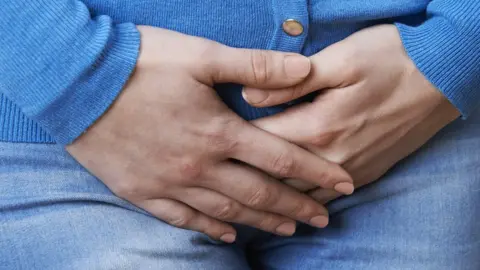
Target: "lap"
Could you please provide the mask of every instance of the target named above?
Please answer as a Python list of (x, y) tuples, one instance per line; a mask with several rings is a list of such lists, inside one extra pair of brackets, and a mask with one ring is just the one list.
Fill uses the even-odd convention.
[(172, 227), (152, 217), (126, 202), (112, 195), (104, 185), (84, 170), (61, 149), (54, 145), (14, 144), (0, 143), (0, 268), (5, 269), (180, 269), (244, 269), (248, 267), (243, 259), (241, 248), (234, 245), (227, 246), (215, 243), (202, 234)]
[[(398, 269), (473, 270), (480, 269), (480, 207), (480, 150), (480, 121), (459, 121), (442, 132), (418, 152), (399, 164), (379, 181), (358, 191), (352, 196), (340, 199), (330, 204), (331, 223), (326, 229), (320, 230), (301, 225), (295, 236), (290, 238), (274, 237), (247, 229), (237, 237), (240, 243), (248, 242), (249, 258), (253, 266), (259, 269)], [(211, 241), (204, 235), (172, 227), (154, 218), (115, 196), (97, 179), (89, 174), (62, 149), (54, 145), (0, 143), (0, 265), (9, 269), (240, 269), (248, 269), (243, 244), (223, 245)]]
[(254, 263), (258, 269), (376, 269), (473, 270), (480, 269), (480, 205), (480, 116), (473, 116), (469, 121), (460, 120), (444, 130), (422, 149), (396, 166), (378, 182), (356, 191), (354, 195), (332, 202), (328, 207), (331, 214), (331, 223), (326, 229), (321, 230), (306, 226), (301, 226), (293, 238), (269, 237), (261, 239), (251, 251), (255, 254)]

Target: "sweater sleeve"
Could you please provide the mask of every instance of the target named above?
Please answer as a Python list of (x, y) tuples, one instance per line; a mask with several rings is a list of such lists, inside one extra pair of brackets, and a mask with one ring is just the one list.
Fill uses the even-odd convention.
[(15, 104), (30, 118), (38, 123), (53, 136), (57, 143), (68, 144), (76, 138), (104, 113), (120, 92), (135, 67), (139, 49), (140, 37), (135, 25), (130, 23), (114, 24), (111, 18), (102, 15), (92, 18), (88, 9), (80, 0), (31, 0), (27, 1), (11, 0), (4, 0), (0, 6), (0, 91)]
[(432, 0), (427, 7), (427, 18), (422, 24), (414, 26), (398, 23), (396, 25), (399, 31), (405, 48), (408, 54), (425, 77), (439, 89), (462, 114), (465, 119), (480, 105), (480, 0)]

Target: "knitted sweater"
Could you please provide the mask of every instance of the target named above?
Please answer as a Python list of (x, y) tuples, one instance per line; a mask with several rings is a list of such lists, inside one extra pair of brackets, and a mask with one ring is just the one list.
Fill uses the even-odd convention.
[[(309, 56), (361, 29), (375, 24), (393, 23), (397, 26), (407, 53), (424, 75), (467, 117), (478, 106), (480, 98), (480, 0), (227, 0), (27, 0), (3, 0), (0, 6), (0, 140), (14, 142), (27, 142), (68, 144), (80, 135), (106, 111), (122, 89), (135, 66), (138, 55), (140, 39), (135, 25), (151, 25), (211, 39), (234, 47), (266, 49), (301, 53)], [(241, 97), (240, 86), (232, 84), (217, 86), (218, 93), (233, 110), (246, 119), (252, 119), (275, 113), (287, 106), (261, 109), (249, 107)], [(303, 25), (304, 32), (296, 37), (283, 32), (282, 23), (287, 19), (295, 19)]]

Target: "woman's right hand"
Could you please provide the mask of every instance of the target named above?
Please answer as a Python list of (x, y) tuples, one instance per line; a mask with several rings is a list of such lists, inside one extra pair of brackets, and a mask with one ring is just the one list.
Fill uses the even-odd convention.
[[(305, 78), (310, 70), (310, 63), (308, 59), (298, 55), (230, 48), (207, 40), (153, 27), (139, 27), (142, 38), (141, 51), (136, 70), (120, 95), (109, 110), (67, 149), (80, 163), (101, 180), (118, 196), (127, 200), (162, 220), (175, 226), (202, 232), (216, 239), (233, 242), (236, 235), (234, 228), (226, 222), (240, 223), (282, 235), (293, 235), (296, 220), (322, 228), (328, 224), (327, 210), (311, 198), (292, 189), (269, 176), (301, 179), (330, 190), (339, 182), (351, 183), (352, 179), (342, 168), (281, 139), (254, 127), (229, 110), (218, 97), (212, 87), (214, 83), (233, 82), (260, 88), (285, 87), (296, 84)], [(242, 164), (230, 160), (240, 160)]]

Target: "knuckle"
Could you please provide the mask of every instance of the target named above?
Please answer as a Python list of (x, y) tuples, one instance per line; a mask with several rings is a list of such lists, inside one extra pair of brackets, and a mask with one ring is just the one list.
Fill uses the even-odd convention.
[(266, 52), (260, 51), (252, 51), (251, 55), (250, 53), (251, 59), (251, 67), (253, 75), (254, 81), (257, 84), (262, 84), (268, 82), (271, 77), (271, 72), (272, 72), (271, 68), (269, 64), (271, 61), (271, 55)]
[(188, 214), (184, 213), (182, 214), (170, 217), (168, 217), (164, 220), (168, 223), (173, 226), (183, 228), (189, 226), (193, 220), (194, 218), (194, 214)]
[(312, 216), (312, 215), (314, 211), (313, 207), (311, 207), (311, 204), (300, 201), (296, 201), (292, 206), (292, 207), (289, 212), (289, 214), (292, 218), (293, 217), (301, 219), (307, 219)]
[(178, 172), (179, 170), (180, 179), (183, 184), (191, 184), (196, 182), (200, 179), (203, 174), (203, 163), (198, 159), (186, 158), (181, 162), (179, 163), (179, 167)]
[(212, 118), (209, 124), (206, 126), (204, 135), (206, 139), (206, 143), (209, 151), (217, 153), (228, 153), (232, 151), (237, 146), (238, 142), (235, 135), (235, 132), (231, 131), (236, 127), (236, 121), (229, 119), (222, 118), (218, 117), (219, 118)]
[(322, 151), (322, 156), (326, 159), (333, 163), (340, 165), (338, 166), (343, 166), (347, 164), (350, 160), (351, 157), (355, 157), (355, 154), (353, 150), (349, 149), (344, 149), (340, 147), (332, 147), (328, 149), (325, 149), (325, 151)]
[(304, 208), (303, 204), (299, 201), (298, 200), (294, 202), (293, 202), (291, 206), (291, 208), (288, 214), (293, 217), (297, 217), (302, 216), (302, 215), (304, 212)]
[(273, 215), (267, 214), (259, 221), (258, 228), (259, 228), (265, 231), (274, 231), (277, 226), (277, 222)]
[(279, 176), (284, 178), (289, 177), (291, 177), (296, 170), (297, 165), (293, 155), (294, 154), (289, 151), (281, 154), (276, 157), (272, 160), (271, 167), (273, 173)]
[(312, 145), (320, 147), (326, 146), (333, 142), (335, 135), (333, 132), (321, 132), (323, 131), (315, 133), (318, 134), (312, 138), (310, 142)]
[[(335, 123), (332, 123), (332, 120), (321, 117), (312, 116), (310, 119), (306, 119), (311, 123), (311, 128), (313, 136), (308, 143), (312, 144), (312, 145), (321, 147), (328, 145), (334, 141), (338, 136), (339, 132), (335, 130)], [(319, 114), (314, 114), (318, 116), (324, 112), (320, 111), (319, 110)]]
[(208, 221), (205, 227), (202, 227), (198, 229), (198, 231), (207, 235), (215, 239), (217, 239), (221, 237), (221, 235), (223, 235), (225, 230), (215, 222), (213, 221)]
[(340, 164), (343, 166), (348, 165), (348, 164), (350, 160), (350, 155), (342, 154), (336, 155), (332, 154), (333, 158), (331, 159), (330, 160), (335, 163)]
[(257, 189), (252, 193), (254, 194), (250, 195), (247, 201), (247, 205), (255, 209), (262, 209), (267, 207), (271, 205), (272, 199), (272, 194), (269, 189), (270, 188), (264, 188), (262, 189)]
[(322, 171), (318, 173), (318, 177), (319, 181), (322, 185), (324, 187), (333, 187), (333, 184), (335, 181), (334, 177), (329, 173), (328, 173), (324, 170), (322, 170)]
[(213, 216), (218, 219), (223, 220), (227, 220), (227, 221), (235, 219), (238, 215), (239, 213), (239, 209), (238, 205), (234, 202), (230, 200), (226, 202), (221, 204), (218, 204), (215, 208), (213, 212)]

